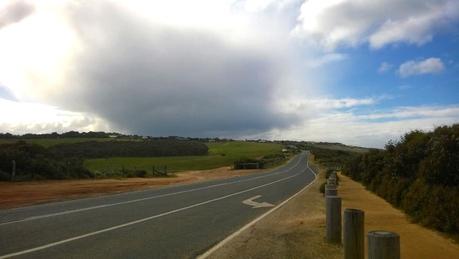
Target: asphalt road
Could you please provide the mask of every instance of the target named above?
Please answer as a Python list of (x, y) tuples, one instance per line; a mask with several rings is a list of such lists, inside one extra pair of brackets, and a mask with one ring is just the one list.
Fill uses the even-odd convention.
[(153, 258), (192, 258), (204, 252), (223, 239), (293, 195), (315, 179), (315, 175), (307, 165), (307, 153), (302, 153), (293, 159), (286, 165), (273, 171), (228, 179), (156, 189), (140, 191), (53, 203), (0, 211), (0, 258)]

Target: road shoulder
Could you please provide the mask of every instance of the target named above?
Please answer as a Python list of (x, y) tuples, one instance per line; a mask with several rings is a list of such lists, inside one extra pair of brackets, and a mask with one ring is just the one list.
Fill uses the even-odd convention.
[(337, 258), (342, 258), (341, 246), (331, 245), (324, 242), (324, 226), (325, 219), (324, 202), (323, 197), (319, 190), (320, 184), (324, 181), (322, 172), (316, 181), (307, 189), (291, 200), (282, 207), (267, 216), (252, 226), (241, 233), (209, 256), (208, 258), (304, 258), (328, 258), (332, 259)]
[(111, 194), (153, 188), (182, 184), (188, 184), (212, 180), (232, 178), (232, 177), (249, 175), (258, 173), (262, 173), (269, 170), (233, 170), (229, 167), (222, 167), (217, 169), (181, 172), (172, 177), (148, 178), (97, 179), (77, 180), (49, 180), (37, 181), (15, 182), (0, 182), (0, 209), (5, 209), (57, 201), (91, 197), (97, 196), (105, 194)]

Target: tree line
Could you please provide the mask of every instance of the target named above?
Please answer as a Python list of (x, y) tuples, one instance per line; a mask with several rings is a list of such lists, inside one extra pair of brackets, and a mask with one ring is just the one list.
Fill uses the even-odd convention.
[(368, 153), (362, 154), (347, 162), (343, 169), (343, 173), (362, 183), (370, 190), (374, 192), (395, 206), (403, 210), (417, 222), (444, 232), (453, 233), (459, 233), (459, 124), (439, 127), (430, 132), (413, 131), (404, 135), (399, 142), (390, 142), (386, 145), (384, 150), (372, 150)]
[(204, 143), (195, 141), (183, 141), (172, 139), (159, 139), (157, 140), (133, 141), (95, 141), (66, 144), (60, 144), (46, 148), (40, 145), (30, 143), (23, 141), (0, 145), (0, 180), (7, 181), (12, 179), (13, 165), (13, 160), (15, 164), (15, 180), (50, 179), (60, 179), (83, 178), (95, 177), (92, 173), (83, 166), (84, 159), (93, 158), (118, 157), (143, 157), (168, 156), (206, 155), (208, 152), (208, 147)]
[[(15, 180), (28, 180), (51, 179), (89, 178), (92, 177), (91, 172), (84, 167), (82, 158), (71, 157), (65, 158), (57, 158), (55, 154), (45, 147), (35, 144), (27, 143), (23, 141), (19, 141), (11, 144), (4, 144), (0, 145), (0, 180), (4, 181)], [(15, 175), (14, 179), (12, 178), (13, 164), (13, 160), (15, 164)]]
[(105, 141), (101, 142), (97, 141), (93, 141), (65, 144), (59, 144), (52, 146), (48, 149), (57, 156), (70, 157), (99, 158), (114, 157), (147, 157), (170, 156), (179, 156), (206, 155), (208, 152), (208, 146), (201, 142), (170, 139), (155, 139), (157, 140), (134, 141)]

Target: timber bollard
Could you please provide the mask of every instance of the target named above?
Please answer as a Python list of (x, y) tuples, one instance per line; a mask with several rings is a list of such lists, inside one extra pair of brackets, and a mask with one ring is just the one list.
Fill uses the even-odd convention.
[(334, 186), (326, 185), (325, 188), (325, 196), (337, 196), (338, 192), (336, 186)]
[(326, 196), (326, 238), (328, 242), (333, 243), (341, 243), (341, 198), (337, 196)]
[(380, 230), (382, 231), (370, 231), (368, 234), (368, 259), (400, 259), (400, 238), (398, 234), (393, 232), (386, 231)]
[(334, 180), (330, 178), (327, 180), (327, 184), (330, 185), (337, 185), (337, 184), (336, 180)]
[(11, 177), (11, 181), (14, 181), (15, 180), (16, 170), (16, 161), (14, 160), (12, 160), (12, 170)]
[(344, 259), (364, 259), (364, 211), (357, 209), (345, 208), (344, 213), (343, 239), (344, 251)]

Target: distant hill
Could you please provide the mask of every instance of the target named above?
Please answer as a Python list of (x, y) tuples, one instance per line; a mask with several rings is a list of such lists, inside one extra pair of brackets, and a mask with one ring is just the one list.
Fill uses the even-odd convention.
[(352, 152), (363, 153), (369, 152), (372, 149), (362, 147), (346, 145), (341, 143), (337, 143), (319, 142), (310, 142), (311, 144), (312, 145), (318, 148), (328, 149), (333, 150), (339, 150)]

